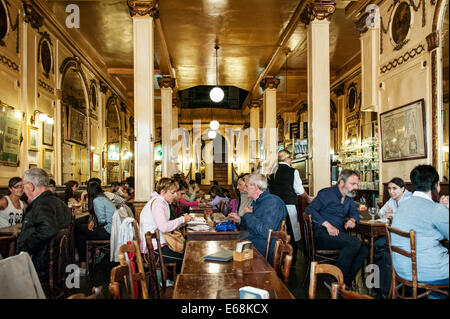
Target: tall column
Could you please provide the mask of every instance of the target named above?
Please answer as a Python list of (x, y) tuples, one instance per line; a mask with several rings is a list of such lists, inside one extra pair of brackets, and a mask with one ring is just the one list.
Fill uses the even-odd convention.
[(265, 159), (262, 166), (262, 174), (270, 174), (273, 167), (277, 161), (277, 139), (278, 137), (276, 123), (276, 90), (280, 82), (279, 78), (271, 77), (267, 77), (262, 80), (260, 84), (263, 90), (263, 126), (265, 130), (265, 139), (264, 143), (265, 147)]
[[(178, 172), (183, 170), (184, 156), (183, 149), (180, 149), (177, 154), (173, 154), (174, 158), (173, 159), (173, 165), (174, 173)], [(172, 97), (172, 129), (173, 131), (178, 129), (178, 105), (179, 101), (176, 97)], [(178, 141), (172, 141), (172, 147), (176, 142)]]
[(135, 126), (135, 202), (138, 204), (136, 208), (138, 221), (143, 205), (149, 198), (154, 186), (154, 98), (153, 77), (154, 55), (154, 40), (153, 19), (157, 17), (158, 11), (154, 6), (155, 1), (140, 1), (128, 0), (127, 2), (133, 21), (134, 63), (134, 104)]
[(335, 153), (336, 153), (340, 151), (340, 146), (345, 144), (345, 138), (345, 87), (344, 83), (340, 83), (333, 91), (337, 98), (337, 114), (338, 130), (337, 147), (335, 147)]
[(158, 78), (158, 83), (161, 89), (161, 116), (162, 130), (161, 134), (162, 144), (162, 150), (163, 154), (162, 161), (162, 177), (169, 177), (173, 175), (174, 171), (174, 162), (173, 158), (178, 156), (176, 154), (172, 154), (172, 148), (171, 133), (173, 128), (172, 115), (172, 97), (173, 89), (175, 85), (175, 79), (169, 76), (166, 76)]
[(322, 188), (329, 187), (331, 183), (330, 150), (330, 82), (329, 39), (329, 19), (335, 10), (335, 2), (322, 1), (320, 2), (312, 2), (307, 5), (301, 15), (301, 21), (307, 25), (307, 40), (308, 102), (309, 141), (308, 141), (310, 152), (309, 171), (312, 175), (309, 180), (310, 193), (315, 194)]
[(259, 139), (260, 117), (260, 112), (261, 100), (252, 100), (249, 106), (250, 112), (250, 132), (249, 141), (250, 145), (249, 162), (257, 165), (259, 157), (259, 145), (258, 141)]

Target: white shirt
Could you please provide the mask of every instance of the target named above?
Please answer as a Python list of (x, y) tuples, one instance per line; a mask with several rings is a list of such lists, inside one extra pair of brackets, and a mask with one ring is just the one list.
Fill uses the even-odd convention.
[(431, 197), (428, 194), (421, 191), (416, 191), (411, 195), (414, 196), (415, 196), (430, 200), (431, 201), (433, 201)]
[[(380, 210), (381, 213), (386, 212), (386, 209), (388, 206), (394, 215), (397, 211), (400, 204), (409, 199), (413, 194), (409, 191), (406, 188), (401, 198), (398, 201), (392, 198), (389, 199)], [(414, 195), (416, 193), (415, 191)]]
[[(302, 181), (300, 177), (299, 173), (297, 169), (295, 169), (294, 174), (294, 180), (293, 187), (296, 194), (297, 195), (302, 195), (305, 191), (303, 186), (302, 185)], [(288, 163), (284, 162), (279, 162), (279, 164), (283, 164), (288, 166), (291, 167)]]

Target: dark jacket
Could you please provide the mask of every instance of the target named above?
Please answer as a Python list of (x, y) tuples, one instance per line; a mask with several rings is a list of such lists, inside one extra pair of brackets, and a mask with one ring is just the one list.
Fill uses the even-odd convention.
[(294, 189), (294, 179), (295, 169), (287, 165), (283, 164), (279, 164), (277, 171), (273, 174), (271, 174), (268, 181), (271, 194), (277, 195), (283, 200), (286, 205), (297, 205), (298, 201), (297, 196)]
[(33, 263), (42, 284), (48, 281), (49, 257), (49, 245), (52, 239), (58, 236), (61, 229), (69, 227), (72, 220), (72, 215), (70, 209), (58, 198), (50, 191), (45, 191), (32, 201), (27, 207), (24, 214), (21, 232), (17, 240), (17, 246), (16, 253), (23, 251), (28, 252), (32, 257)]
[[(250, 234), (248, 238), (262, 255), (265, 255), (266, 243), (269, 229), (276, 231), (280, 230), (282, 220), (285, 220), (287, 213), (287, 209), (285, 204), (278, 196), (270, 194), (269, 190), (265, 190), (257, 199), (252, 202), (253, 212), (244, 214), (241, 218), (239, 225), (248, 230)], [(273, 262), (273, 251), (276, 240), (275, 238), (271, 241), (269, 253), (269, 261), (271, 265)]]

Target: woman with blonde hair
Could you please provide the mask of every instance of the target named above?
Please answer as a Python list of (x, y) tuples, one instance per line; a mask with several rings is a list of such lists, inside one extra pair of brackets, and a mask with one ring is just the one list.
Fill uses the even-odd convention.
[[(158, 227), (160, 234), (160, 240), (164, 261), (167, 263), (177, 263), (178, 272), (181, 266), (183, 259), (183, 254), (178, 253), (173, 251), (168, 247), (165, 239), (163, 233), (170, 232), (178, 228), (193, 219), (188, 213), (178, 218), (170, 220), (170, 209), (169, 205), (176, 199), (179, 188), (179, 184), (175, 180), (168, 178), (163, 178), (156, 184), (156, 193), (144, 207), (140, 215), (140, 226), (141, 250), (144, 254), (147, 250), (145, 239), (145, 233), (149, 231), (153, 234)], [(153, 246), (155, 254), (158, 256), (157, 243), (155, 239), (153, 239)]]

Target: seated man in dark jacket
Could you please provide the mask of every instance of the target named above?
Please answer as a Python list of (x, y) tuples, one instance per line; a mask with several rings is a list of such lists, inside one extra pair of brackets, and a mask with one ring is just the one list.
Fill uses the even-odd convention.
[(72, 215), (70, 209), (58, 198), (49, 190), (49, 176), (43, 169), (37, 168), (28, 169), (24, 174), (24, 191), (28, 198), (28, 205), (25, 211), (23, 221), (21, 232), (17, 240), (17, 253), (23, 251), (27, 252), (32, 256), (32, 260), (41, 283), (45, 291), (49, 278), (49, 244), (53, 238), (58, 238), (61, 230), (69, 227), (72, 220)]
[[(285, 220), (287, 213), (286, 205), (278, 196), (270, 194), (267, 183), (267, 179), (264, 175), (258, 174), (254, 174), (249, 177), (246, 182), (248, 197), (253, 198), (252, 207), (252, 212), (248, 212), (241, 216), (235, 213), (229, 213), (228, 218), (238, 223), (240, 227), (246, 229), (249, 233), (248, 240), (252, 241), (256, 249), (263, 255), (265, 254), (267, 238), (269, 229), (276, 231), (280, 230), (282, 220)], [(269, 262), (273, 264), (273, 252), (276, 239), (271, 240), (269, 252)]]

